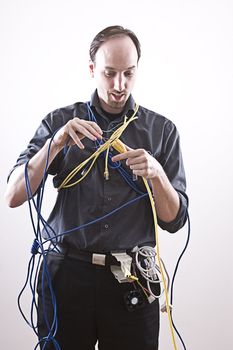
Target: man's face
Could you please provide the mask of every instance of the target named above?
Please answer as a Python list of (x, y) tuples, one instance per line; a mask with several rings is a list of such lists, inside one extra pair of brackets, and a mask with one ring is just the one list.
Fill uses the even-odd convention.
[(121, 112), (133, 88), (136, 79), (138, 56), (136, 48), (132, 40), (127, 35), (110, 39), (108, 41), (101, 45), (96, 54), (95, 62), (90, 62), (90, 70), (92, 75), (95, 79), (97, 87), (97, 90), (101, 106), (106, 112), (116, 114)]

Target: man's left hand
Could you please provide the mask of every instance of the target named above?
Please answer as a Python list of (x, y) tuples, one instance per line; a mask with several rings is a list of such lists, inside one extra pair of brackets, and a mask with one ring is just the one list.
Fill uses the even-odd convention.
[(151, 179), (159, 177), (159, 176), (163, 170), (163, 169), (159, 162), (151, 155), (145, 150), (143, 149), (132, 149), (127, 146), (126, 145), (127, 151), (119, 154), (111, 158), (113, 162), (119, 161), (126, 160), (126, 165), (129, 166), (132, 171), (135, 175), (144, 177), (148, 179)]

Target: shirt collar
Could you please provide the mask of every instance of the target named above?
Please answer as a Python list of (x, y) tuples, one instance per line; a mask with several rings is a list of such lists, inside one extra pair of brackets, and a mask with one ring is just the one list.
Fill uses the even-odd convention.
[[(103, 110), (102, 109), (100, 105), (99, 98), (97, 92), (97, 90), (95, 90), (93, 94), (91, 96), (90, 105), (94, 107), (99, 115), (104, 116)], [(126, 103), (122, 112), (122, 116), (126, 116), (124, 115), (130, 116), (134, 110), (135, 106), (135, 102), (131, 94), (126, 102)]]

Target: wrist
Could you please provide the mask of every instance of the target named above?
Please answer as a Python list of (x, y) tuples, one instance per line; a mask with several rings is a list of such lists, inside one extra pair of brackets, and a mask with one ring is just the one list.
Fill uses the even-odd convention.
[(51, 139), (47, 139), (46, 144), (47, 148), (48, 147), (50, 146), (50, 150), (51, 152), (56, 154), (60, 152), (61, 151), (63, 147), (57, 144), (55, 140), (50, 138)]
[(154, 174), (152, 178), (151, 176), (151, 180), (156, 182), (162, 179), (165, 175), (165, 173), (162, 166), (158, 163), (154, 171)]

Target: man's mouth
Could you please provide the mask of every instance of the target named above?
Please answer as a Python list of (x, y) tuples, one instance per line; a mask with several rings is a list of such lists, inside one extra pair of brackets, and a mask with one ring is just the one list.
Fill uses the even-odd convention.
[(115, 101), (120, 101), (124, 99), (125, 98), (125, 94), (123, 93), (121, 94), (111, 93), (111, 95)]

